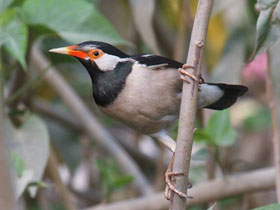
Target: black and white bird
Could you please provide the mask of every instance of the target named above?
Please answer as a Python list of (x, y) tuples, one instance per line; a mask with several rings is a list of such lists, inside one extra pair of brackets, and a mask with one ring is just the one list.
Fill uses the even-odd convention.
[[(102, 112), (108, 116), (123, 123), (137, 131), (159, 140), (173, 152), (175, 151), (175, 142), (168, 134), (168, 129), (172, 127), (178, 118), (181, 99), (183, 81), (180, 77), (182, 72), (188, 74), (182, 67), (182, 63), (160, 56), (149, 54), (134, 55), (132, 56), (126, 54), (115, 47), (107, 43), (94, 41), (88, 41), (73, 46), (51, 49), (50, 52), (65, 54), (73, 56), (77, 58), (87, 70), (92, 81), (93, 95), (95, 102)], [(200, 81), (199, 88), (197, 108), (205, 108), (217, 110), (222, 110), (228, 108), (236, 102), (237, 98), (243, 95), (248, 90), (246, 86), (217, 83), (206, 83)], [(180, 72), (176, 71), (180, 68)]]

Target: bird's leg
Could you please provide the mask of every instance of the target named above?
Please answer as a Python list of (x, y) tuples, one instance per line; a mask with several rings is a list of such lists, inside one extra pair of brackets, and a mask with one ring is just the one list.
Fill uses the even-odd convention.
[[(167, 200), (170, 200), (170, 190), (182, 197), (185, 198), (193, 198), (190, 196), (188, 196), (184, 193), (176, 189), (174, 185), (172, 183), (172, 177), (177, 176), (182, 176), (185, 174), (181, 172), (176, 172), (172, 171), (172, 169), (174, 161), (174, 152), (173, 155), (167, 169), (165, 174), (165, 178), (166, 186), (164, 195)], [(191, 184), (188, 184), (188, 188), (190, 188), (192, 187)]]
[(186, 64), (183, 64), (182, 68), (179, 68), (178, 70), (181, 74), (180, 78), (184, 81), (189, 82), (185, 77), (186, 76), (187, 76), (193, 80), (199, 83), (200, 84), (204, 83), (204, 81), (201, 77), (201, 76), (200, 74), (198, 79), (194, 74), (193, 74), (187, 71), (186, 69), (190, 68), (194, 69), (194, 66), (190, 66)]
[[(186, 198), (193, 198), (189, 196), (188, 196), (184, 193), (176, 189), (171, 180), (173, 176), (182, 176), (185, 174), (181, 172), (174, 172), (172, 171), (174, 160), (174, 156), (176, 145), (174, 140), (164, 131), (153, 134), (152, 134), (149, 136), (158, 140), (166, 146), (172, 151), (173, 155), (167, 169), (165, 174), (165, 178), (166, 186), (164, 195), (167, 200), (171, 199), (170, 198), (170, 194), (169, 196), (170, 190), (176, 193), (180, 196)], [(191, 186), (192, 185), (188, 184), (188, 188), (191, 188)]]

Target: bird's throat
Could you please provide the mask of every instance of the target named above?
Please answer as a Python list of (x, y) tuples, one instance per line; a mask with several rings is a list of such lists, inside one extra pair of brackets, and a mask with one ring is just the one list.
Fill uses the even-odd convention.
[(93, 97), (97, 105), (104, 107), (108, 106), (109, 105), (114, 102), (123, 88), (125, 84), (126, 79), (130, 72), (131, 72), (133, 63), (129, 61), (125, 62), (121, 62), (117, 64), (114, 70), (108, 71), (101, 71), (96, 64), (93, 64), (91, 69), (87, 69), (90, 75), (92, 82), (93, 93)]

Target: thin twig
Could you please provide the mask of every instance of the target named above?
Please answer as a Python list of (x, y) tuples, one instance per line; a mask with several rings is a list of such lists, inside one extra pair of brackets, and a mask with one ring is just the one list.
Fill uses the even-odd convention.
[[(244, 194), (252, 192), (268, 190), (274, 188), (275, 184), (274, 180), (275, 178), (275, 172), (274, 168), (266, 168), (247, 172), (242, 174), (230, 176), (225, 178), (217, 179), (216, 180), (202, 183), (199, 184), (190, 189), (190, 195), (194, 197), (193, 199), (189, 199), (187, 205), (192, 206), (204, 203), (238, 195)], [(159, 192), (152, 195), (136, 199), (122, 201), (109, 204), (105, 205), (101, 205), (96, 207), (90, 207), (84, 210), (148, 210), (162, 210), (168, 208), (169, 202), (163, 197), (163, 192)]]
[(57, 158), (52, 148), (51, 146), (51, 148), (49, 158), (47, 165), (46, 171), (49, 175), (54, 183), (55, 187), (56, 187), (65, 206), (67, 210), (75, 210), (76, 208), (71, 195), (67, 188), (63, 183), (59, 173), (58, 170), (59, 166)]
[[(137, 188), (141, 194), (148, 194), (153, 191), (148, 181), (137, 165), (127, 153), (117, 142), (114, 138), (101, 124), (94, 116), (89, 110), (79, 97), (58, 72), (54, 67), (50, 67), (44, 78), (45, 80), (56, 93), (61, 97), (64, 102), (73, 113), (73, 114), (79, 122), (89, 137), (94, 140), (111, 154), (115, 159), (121, 168), (124, 172), (133, 176), (134, 178), (133, 183)], [(44, 57), (36, 44), (33, 47), (31, 54), (32, 63), (34, 68), (39, 72), (49, 66), (48, 60)]]
[(266, 88), (268, 101), (271, 114), (273, 133), (273, 141), (274, 147), (273, 145), (274, 151), (274, 157), (276, 172), (277, 176), (275, 178), (276, 185), (277, 199), (278, 203), (280, 203), (280, 137), (279, 130), (278, 113), (277, 106), (276, 95), (273, 88), (271, 70), (271, 64), (270, 53), (271, 52), (267, 51), (267, 59), (266, 80)]
[[(178, 172), (183, 172), (185, 176), (178, 177), (174, 177), (176, 181), (175, 184), (176, 189), (180, 190), (184, 193), (187, 193), (187, 187), (190, 162), (191, 156), (192, 146), (193, 142), (194, 124), (196, 113), (198, 83), (190, 80), (190, 83), (184, 83), (183, 88), (182, 98), (180, 111), (179, 124), (178, 135), (176, 147), (173, 171)], [(200, 0), (198, 4), (198, 8), (196, 14), (193, 27), (190, 44), (187, 61), (186, 64), (193, 67), (193, 72), (196, 77), (198, 77), (201, 71), (201, 60), (202, 52), (206, 37), (209, 22), (213, 4), (214, 0)], [(182, 210), (186, 208), (186, 198), (180, 197), (179, 195), (172, 193), (170, 201), (170, 209), (175, 210)]]

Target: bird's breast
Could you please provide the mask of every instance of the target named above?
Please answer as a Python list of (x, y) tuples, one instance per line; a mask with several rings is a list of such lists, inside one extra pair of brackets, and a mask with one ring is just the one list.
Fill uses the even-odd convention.
[(181, 90), (181, 83), (178, 72), (173, 69), (154, 70), (146, 68), (136, 63), (133, 67), (133, 69), (126, 79), (125, 84), (115, 101), (106, 107), (99, 107), (103, 112), (109, 116), (124, 123), (125, 124), (143, 133), (148, 134), (157, 132), (163, 128), (170, 126), (176, 121), (180, 103), (180, 98), (178, 94)]

